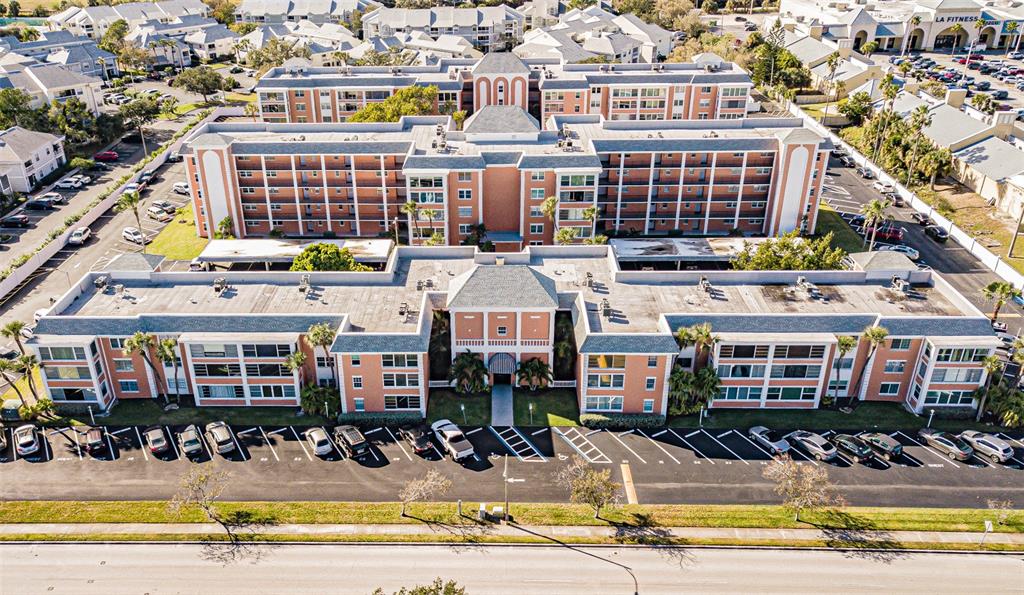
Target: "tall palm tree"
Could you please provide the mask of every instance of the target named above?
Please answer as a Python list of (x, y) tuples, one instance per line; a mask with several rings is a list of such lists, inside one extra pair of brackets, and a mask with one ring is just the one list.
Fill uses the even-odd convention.
[(21, 371), (21, 366), (14, 361), (4, 358), (0, 358), (0, 376), (14, 391), (22, 405), (26, 404), (23, 394), (16, 384), (17, 380), (17, 376)]
[(982, 397), (977, 410), (975, 421), (979, 422), (984, 413), (984, 410), (989, 393), (992, 387), (993, 378), (995, 378), (997, 386), (1001, 383), (1001, 373), (1003, 369), (1003, 364), (999, 357), (995, 355), (989, 355), (982, 361), (982, 367), (986, 373), (986, 381), (984, 389), (981, 393)]
[[(118, 198), (114, 206), (115, 212), (121, 212), (130, 211), (133, 213), (137, 223), (137, 226), (141, 233), (142, 229), (140, 213), (140, 209), (142, 202), (140, 193), (136, 191), (122, 193)], [(143, 241), (142, 248), (144, 254), (146, 250), (146, 245)]]
[(860, 212), (864, 217), (864, 223), (865, 227), (871, 226), (872, 230), (870, 237), (869, 251), (873, 251), (876, 239), (878, 227), (885, 221), (891, 219), (891, 215), (887, 214), (887, 210), (891, 203), (888, 199), (874, 199), (861, 207)]
[(869, 326), (862, 331), (861, 341), (866, 342), (868, 347), (868, 351), (865, 358), (865, 362), (859, 371), (855, 392), (848, 392), (848, 398), (851, 403), (860, 394), (862, 385), (866, 371), (870, 366), (878, 348), (883, 344), (888, 336), (888, 331), (885, 327), (877, 326)]
[(884, 99), (883, 108), (879, 114), (879, 120), (875, 127), (876, 136), (874, 145), (875, 145), (872, 157), (876, 163), (880, 163), (884, 137), (889, 123), (893, 116), (893, 104), (899, 92), (899, 87), (893, 82), (894, 78), (892, 74), (888, 72), (882, 80), (882, 91)]
[[(839, 362), (851, 351), (857, 346), (857, 341), (856, 337), (843, 335), (837, 337), (837, 358), (833, 365), (835, 376), (835, 380), (833, 392), (833, 401), (838, 404), (839, 379), (840, 369)], [(849, 386), (847, 390), (849, 391)]]
[(965, 32), (965, 28), (959, 23), (955, 23), (950, 29), (954, 36), (954, 41), (952, 45), (951, 52), (951, 57), (955, 52), (956, 48), (959, 44), (961, 34)]
[(910, 160), (907, 165), (908, 171), (905, 186), (909, 189), (917, 164), (917, 155), (920, 144), (924, 141), (921, 134), (924, 129), (932, 124), (932, 115), (927, 105), (920, 105), (913, 110), (911, 114), (910, 121), (911, 137), (913, 145), (912, 154)]
[[(1018, 31), (1019, 27), (1018, 23), (1014, 21), (1007, 24), (1006, 29), (1010, 36), (1011, 37)], [(1021, 40), (1024, 35), (1017, 34), (1014, 52), (1019, 52), (1020, 48)], [(1009, 48), (1009, 41), (1006, 46)]]
[(913, 31), (921, 22), (921, 16), (916, 14), (911, 17), (910, 22), (911, 26), (908, 27), (907, 34), (904, 39), (904, 43), (902, 44), (901, 57), (905, 55), (907, 50), (909, 49), (910, 41)]
[(949, 148), (934, 148), (925, 155), (922, 165), (923, 173), (929, 177), (929, 181), (930, 189), (935, 190), (936, 179), (941, 175), (945, 175), (952, 166), (952, 154)]
[(433, 234), (433, 222), (435, 217), (437, 217), (438, 213), (435, 209), (423, 209), (420, 211), (420, 215), (428, 220), (428, 226)]
[(251, 117), (255, 122), (260, 114), (260, 109), (258, 104), (254, 101), (252, 102), (248, 102), (243, 109), (244, 111), (244, 115)]
[(582, 214), (584, 219), (591, 223), (591, 237), (594, 237), (596, 234), (596, 220), (598, 216), (599, 211), (596, 206), (592, 206), (584, 209)]
[(155, 336), (141, 331), (137, 331), (130, 337), (124, 341), (123, 350), (126, 354), (137, 354), (141, 356), (145, 364), (153, 374), (155, 379), (155, 385), (157, 396), (164, 399), (165, 403), (169, 401), (163, 391), (163, 382), (160, 374), (151, 356), (151, 352), (156, 348), (157, 340)]
[(39, 366), (39, 362), (34, 354), (23, 354), (16, 359), (16, 363), (26, 380), (29, 389), (35, 400), (38, 401), (39, 395), (35, 386), (34, 371)]
[(992, 322), (996, 322), (1001, 309), (1006, 303), (1012, 299), (1020, 299), (1022, 296), (1022, 291), (1006, 281), (993, 281), (982, 288), (983, 296), (987, 299), (993, 300), (994, 306), (991, 318)]
[[(317, 349), (322, 351), (326, 361), (330, 361), (330, 355), (329, 348), (333, 343), (337, 332), (335, 327), (329, 323), (325, 322), (311, 325), (306, 332), (305, 339), (312, 347), (315, 355), (317, 354)], [(332, 378), (336, 379), (334, 371), (334, 367), (331, 367), (332, 374)]]
[(832, 93), (835, 74), (841, 59), (839, 52), (833, 52), (827, 57), (826, 64), (828, 74), (827, 81), (825, 88), (826, 98), (824, 113), (824, 119), (828, 117)]
[[(967, 58), (961, 71), (961, 79), (966, 76), (966, 71), (970, 62), (974, 47), (977, 41), (969, 44)], [(978, 18), (973, 24), (974, 29), (979, 32), (979, 41), (980, 39), (980, 32), (986, 25), (986, 21), (982, 18)]]
[(418, 204), (414, 201), (408, 200), (400, 207), (400, 211), (408, 216), (410, 231), (410, 240), (409, 245), (413, 244), (413, 240), (418, 234)]
[(5, 324), (0, 330), (0, 334), (6, 338), (14, 340), (20, 353), (23, 355), (26, 353), (23, 345), (21, 341), (22, 337), (21, 333), (26, 328), (27, 324), (20, 320), (12, 320)]
[(455, 387), (456, 391), (463, 394), (483, 391), (486, 385), (487, 369), (483, 362), (478, 355), (468, 351), (458, 354), (453, 361), (448, 378), (455, 381)]
[(860, 51), (861, 54), (868, 58), (879, 49), (879, 45), (877, 41), (871, 41), (861, 46)]
[(692, 346), (695, 348), (695, 355), (693, 361), (693, 367), (695, 368), (699, 359), (701, 358), (705, 350), (710, 351), (719, 340), (718, 336), (713, 334), (710, 323), (704, 322), (688, 327), (680, 327), (676, 333), (676, 339), (681, 348), (686, 348)]
[(554, 196), (549, 196), (540, 204), (540, 210), (544, 216), (545, 216), (557, 225), (556, 219), (558, 198)]
[[(167, 338), (160, 341), (156, 348), (156, 356), (164, 365), (171, 364), (173, 376), (175, 381), (175, 394), (180, 396), (181, 390), (178, 384), (179, 372), (179, 349), (178, 342), (173, 338)], [(170, 392), (170, 379), (166, 383), (168, 395)]]
[(290, 354), (285, 358), (284, 363), (285, 366), (290, 372), (299, 374), (299, 383), (303, 383), (302, 373), (303, 367), (306, 361), (306, 354), (301, 351), (297, 351)]

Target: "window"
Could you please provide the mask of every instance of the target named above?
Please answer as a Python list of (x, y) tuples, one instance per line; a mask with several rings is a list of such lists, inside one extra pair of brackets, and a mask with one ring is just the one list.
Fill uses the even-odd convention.
[(352, 376), (352, 385), (354, 389), (359, 389), (363, 388), (363, 380), (362, 376)]
[(846, 357), (840, 359), (834, 360), (833, 365), (833, 369), (851, 369), (853, 364), (853, 357)]
[(497, 329), (497, 335), (500, 336), (506, 336), (508, 331), (507, 327), (505, 326), (498, 326)]
[(911, 345), (911, 339), (907, 338), (903, 338), (899, 339), (890, 339), (890, 349), (896, 351), (900, 351), (909, 350)]
[(775, 348), (774, 357), (778, 359), (811, 359), (823, 357), (825, 349), (823, 345), (780, 345)]
[(771, 371), (771, 378), (817, 378), (820, 374), (821, 370), (821, 366), (817, 365), (773, 365)]
[(295, 398), (295, 390), (294, 386), (288, 385), (250, 385), (250, 396), (253, 398)]
[(419, 387), (419, 378), (418, 374), (414, 373), (405, 374), (401, 373), (385, 373), (383, 376), (383, 383), (384, 387)]
[(472, 182), (472, 172), (458, 172), (457, 176), (458, 182)]
[(561, 175), (560, 182), (562, 186), (594, 186), (595, 175)]
[(471, 218), (473, 213), (472, 207), (459, 207), (457, 211), (458, 217), (463, 218)]
[(624, 375), (620, 374), (589, 374), (587, 378), (589, 388), (622, 388), (624, 385)]
[(531, 181), (544, 181), (546, 178), (546, 172), (542, 171), (532, 171), (531, 174)]
[(989, 354), (989, 350), (979, 348), (975, 349), (965, 348), (943, 348), (938, 351), (937, 361), (944, 362), (980, 362)]
[(720, 378), (763, 378), (765, 371), (765, 365), (736, 364), (738, 365), (719, 365), (717, 369)]
[(292, 372), (285, 366), (280, 364), (246, 364), (246, 375), (258, 377), (288, 377), (292, 376)]
[(830, 381), (828, 388), (828, 390), (830, 393), (835, 391), (844, 392), (848, 389), (848, 380), (840, 380), (838, 381)]
[(541, 200), (545, 198), (545, 192), (543, 188), (533, 188), (530, 192), (530, 198), (534, 200)]
[(588, 355), (588, 367), (592, 368), (609, 369), (607, 368), (621, 369), (625, 368), (625, 355)]
[(903, 373), (905, 369), (906, 361), (904, 360), (887, 360), (885, 364), (884, 373)]
[(128, 392), (132, 393), (139, 392), (139, 386), (137, 380), (120, 380), (119, 383), (119, 387), (121, 392)]
[(979, 383), (983, 374), (983, 370), (978, 368), (935, 368), (931, 376), (932, 382), (967, 383)]
[(643, 410), (642, 408), (643, 413), (653, 413), (654, 409), (654, 399), (645, 399), (643, 402)]
[(621, 411), (623, 406), (623, 396), (587, 396), (584, 405), (586, 411)]
[(472, 229), (473, 225), (471, 224), (459, 224), (458, 229), (458, 233), (461, 235), (468, 235), (472, 233)]
[(948, 405), (957, 406), (961, 405), (968, 406), (972, 405), (974, 399), (971, 391), (927, 391), (925, 398), (924, 403), (928, 405)]
[(128, 359), (114, 359), (115, 367), (116, 372), (134, 372), (134, 366), (132, 360)]
[(458, 200), (472, 200), (473, 196), (472, 195), (472, 189), (458, 189)]
[(199, 392), (201, 397), (206, 399), (213, 398), (240, 399), (246, 397), (243, 385), (199, 385)]
[(39, 347), (40, 360), (86, 360), (85, 350), (83, 347)]
[(382, 367), (416, 367), (418, 363), (417, 354), (382, 354)]
[(351, 365), (354, 367), (359, 367), (361, 364), (361, 356), (359, 355), (352, 355), (351, 358)]
[(657, 356), (648, 356), (648, 361), (647, 366), (650, 368), (657, 367), (658, 363), (658, 359)]
[(720, 358), (734, 358), (739, 359), (768, 358), (769, 349), (769, 345), (722, 345), (720, 349)]
[(762, 392), (762, 386), (730, 386), (726, 387), (722, 386), (717, 398), (723, 400), (760, 400)]
[(384, 398), (385, 406), (385, 410), (416, 410), (420, 409), (420, 397), (417, 395), (386, 395)]
[(125, 338), (110, 338), (109, 341), (112, 349), (123, 349)]
[(222, 363), (224, 364), (194, 364), (194, 375), (198, 377), (236, 377), (241, 376), (241, 370), (239, 364)]
[(655, 390), (656, 384), (656, 377), (646, 377), (645, 382), (645, 388), (647, 391), (651, 391)]
[(43, 368), (47, 379), (65, 380), (72, 379), (87, 379), (91, 378), (89, 366), (46, 366)]
[(881, 383), (880, 385), (879, 394), (882, 396), (893, 396), (898, 395), (900, 387), (900, 383)]
[(365, 411), (365, 403), (364, 398), (356, 398), (352, 401), (354, 401), (354, 410), (357, 412), (361, 412)]
[(816, 392), (815, 387), (768, 387), (766, 395), (766, 400), (773, 400), (796, 401), (805, 400), (814, 400)]
[(237, 357), (238, 354), (236, 345), (215, 344), (190, 344), (190, 352), (193, 357)]
[(291, 352), (291, 346), (287, 344), (247, 344), (243, 346), (243, 355), (247, 357), (287, 357)]
[(544, 233), (544, 224), (530, 224), (530, 234), (538, 235)]

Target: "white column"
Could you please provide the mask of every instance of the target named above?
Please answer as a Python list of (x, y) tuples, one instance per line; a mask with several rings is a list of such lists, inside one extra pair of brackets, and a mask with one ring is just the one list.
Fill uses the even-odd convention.
[(619, 176), (617, 188), (616, 208), (615, 227), (616, 232), (620, 229), (621, 221), (621, 209), (624, 169), (624, 153), (619, 153), (620, 162), (618, 176)]
[(194, 396), (196, 405), (198, 406), (202, 405), (201, 401), (202, 397), (198, 388), (197, 378), (191, 360), (191, 353), (190, 344), (184, 344), (184, 358), (183, 365), (188, 367), (188, 372), (187, 376), (191, 378), (192, 392)]
[(244, 357), (244, 352), (241, 344), (236, 344), (237, 353), (236, 358), (239, 366), (242, 381), (243, 393), (245, 400), (247, 406), (251, 406), (250, 390)]
[(656, 155), (653, 151), (650, 156), (649, 168), (649, 175), (647, 196), (643, 232), (645, 234), (649, 233), (651, 203), (653, 191), (655, 169), (654, 168)]
[(295, 155), (290, 156), (293, 182), (293, 186), (295, 194), (294, 202), (295, 202), (297, 218), (299, 230), (299, 235), (305, 235), (305, 231), (303, 226), (302, 209), (300, 202), (298, 183), (297, 177), (301, 174), (297, 171), (295, 161)]
[(737, 196), (736, 208), (733, 228), (738, 228), (739, 224), (741, 206), (744, 189), (744, 184), (748, 152), (743, 152), (743, 160), (741, 168), (741, 174), (739, 184), (739, 190)]
[(355, 157), (350, 155), (350, 166), (351, 184), (353, 204), (353, 210), (355, 218), (355, 229), (356, 235), (361, 235), (361, 230), (359, 210), (358, 194), (357, 185), (355, 165)]
[(686, 160), (686, 153), (682, 151), (681, 156), (679, 175), (676, 211), (674, 228), (679, 231), (681, 210), (683, 194)]
[(330, 203), (328, 195), (328, 188), (326, 172), (326, 155), (320, 155), (321, 171), (323, 185), (324, 201), (324, 205), (326, 213), (327, 229), (329, 231), (333, 231), (330, 209)]
[[(273, 212), (271, 206), (270, 193), (265, 162), (265, 156), (260, 155), (260, 158), (263, 181), (265, 200), (270, 228), (272, 231), (274, 228), (274, 223)], [(243, 218), (244, 216), (244, 206), (243, 208)]]
[(384, 164), (384, 155), (379, 156), (380, 164), (381, 187), (384, 219), (384, 230), (388, 231), (390, 227), (388, 212), (387, 185), (386, 172)]
[(704, 230), (703, 233), (708, 234), (710, 218), (711, 202), (714, 192), (714, 182), (717, 169), (717, 157), (718, 153), (715, 151), (712, 155), (711, 168), (711, 173), (708, 185), (708, 192), (706, 202)]

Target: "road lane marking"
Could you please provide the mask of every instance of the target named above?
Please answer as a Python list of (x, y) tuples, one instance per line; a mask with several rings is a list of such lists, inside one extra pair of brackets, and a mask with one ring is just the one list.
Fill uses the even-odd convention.
[(548, 431), (548, 428), (542, 428), (540, 429), (535, 431), (531, 433), (532, 437), (537, 435)]
[[(677, 433), (671, 429), (667, 430), (674, 435), (678, 439), (685, 444), (692, 450), (701, 457), (713, 465), (716, 463), (708, 457), (684, 438)], [(688, 437), (693, 435), (699, 433), (699, 431), (695, 431), (688, 435)]]
[[(746, 465), (750, 466), (748, 465), (751, 464), (727, 446), (716, 438), (706, 431), (703, 431), (706, 435), (720, 445), (731, 454)], [(718, 436), (723, 437), (734, 431), (730, 430)]]
[(271, 450), (273, 455), (278, 462), (280, 459), (277, 454), (276, 451), (270, 442), (269, 437), (263, 429), (261, 425), (259, 428), (268, 446)]
[(631, 473), (630, 467), (628, 463), (619, 464), (623, 479), (623, 486), (626, 496), (628, 504), (638, 504), (638, 500), (634, 484)]
[(635, 456), (643, 463), (646, 464), (647, 462), (637, 453), (631, 448), (623, 441), (613, 432), (611, 432), (612, 437), (621, 444)]
[(139, 441), (140, 447), (144, 455), (144, 459), (148, 461), (148, 453), (146, 452), (148, 449), (146, 445), (143, 441), (140, 433), (137, 426), (132, 429), (134, 429)]
[(696, 430), (691, 432), (684, 437), (689, 438), (700, 433), (702, 431), (700, 430)]
[(304, 444), (303, 443), (304, 439), (300, 438), (299, 434), (297, 432), (294, 427), (290, 426), (289, 427), (303, 451), (308, 460), (312, 461), (312, 457), (309, 454)]
[(386, 427), (385, 429), (392, 439), (399, 447), (408, 459), (408, 460), (412, 461), (413, 459), (405, 449), (401, 442), (390, 429)]
[(682, 463), (668, 451), (664, 448), (656, 441), (650, 436), (645, 435), (642, 431), (638, 430), (637, 433), (647, 438), (658, 448), (661, 450), (674, 461), (678, 464)]

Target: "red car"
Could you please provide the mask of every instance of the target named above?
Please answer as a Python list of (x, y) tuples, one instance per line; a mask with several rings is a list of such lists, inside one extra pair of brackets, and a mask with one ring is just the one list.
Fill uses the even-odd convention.
[[(884, 224), (878, 228), (878, 229), (874, 239), (878, 241), (899, 242), (903, 240), (903, 228), (890, 224)], [(872, 236), (872, 227), (867, 227), (864, 231), (866, 237), (870, 239)]]
[(114, 151), (103, 151), (94, 155), (93, 159), (100, 162), (111, 162), (119, 160), (119, 154)]

